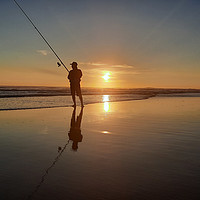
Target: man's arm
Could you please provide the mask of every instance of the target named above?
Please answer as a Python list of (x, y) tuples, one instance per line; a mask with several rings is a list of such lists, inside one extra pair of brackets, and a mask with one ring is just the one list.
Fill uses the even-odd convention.
[(69, 71), (68, 78), (70, 81), (70, 77), (71, 73)]
[(82, 76), (82, 72), (79, 68), (80, 72), (79, 70), (80, 74), (80, 79)]

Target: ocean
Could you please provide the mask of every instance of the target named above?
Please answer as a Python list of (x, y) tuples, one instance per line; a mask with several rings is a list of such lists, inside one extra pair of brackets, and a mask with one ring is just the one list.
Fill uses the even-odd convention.
[[(14, 110), (37, 109), (43, 108), (66, 107), (72, 107), (72, 102), (70, 93), (70, 89), (65, 87), (41, 87), (19, 86), (0, 86), (0, 111), (9, 110)], [(82, 91), (83, 96), (85, 105), (90, 104), (97, 103), (110, 102), (114, 102), (132, 100), (139, 100), (146, 99), (160, 95), (175, 96), (200, 96), (200, 90), (196, 89), (174, 89), (152, 88), (147, 88), (125, 89), (117, 89), (109, 88), (103, 89), (87, 88), (83, 88)], [(79, 99), (78, 104), (79, 106)]]

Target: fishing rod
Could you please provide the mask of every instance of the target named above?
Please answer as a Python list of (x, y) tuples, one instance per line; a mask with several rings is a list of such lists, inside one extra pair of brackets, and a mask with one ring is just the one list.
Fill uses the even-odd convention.
[(52, 47), (42, 34), (38, 29), (30, 18), (22, 8), (16, 0), (13, 0), (18, 7), (29, 21), (35, 29), (45, 42), (54, 54), (58, 59), (60, 62), (57, 62), (58, 67), (60, 67), (62, 64), (64, 68), (69, 72), (68, 68), (66, 66), (60, 58)]

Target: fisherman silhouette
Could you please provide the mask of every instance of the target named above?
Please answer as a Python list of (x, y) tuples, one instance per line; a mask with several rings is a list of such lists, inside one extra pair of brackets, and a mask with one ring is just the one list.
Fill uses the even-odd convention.
[(78, 116), (77, 115), (77, 119), (75, 119), (76, 115), (76, 107), (74, 107), (74, 108), (71, 119), (71, 123), (70, 130), (68, 134), (69, 138), (69, 140), (72, 140), (73, 141), (72, 146), (72, 150), (77, 151), (78, 149), (78, 143), (81, 142), (82, 142), (83, 137), (81, 133), (81, 124), (83, 113), (83, 107), (82, 107)]
[(72, 66), (72, 70), (70, 70), (68, 77), (68, 78), (70, 82), (70, 87), (72, 98), (74, 104), (73, 107), (76, 107), (76, 101), (75, 94), (77, 94), (77, 97), (78, 95), (81, 103), (81, 107), (84, 107), (83, 102), (83, 100), (81, 90), (80, 83), (82, 75), (82, 71), (81, 70), (77, 68), (77, 62), (74, 62), (70, 64)]

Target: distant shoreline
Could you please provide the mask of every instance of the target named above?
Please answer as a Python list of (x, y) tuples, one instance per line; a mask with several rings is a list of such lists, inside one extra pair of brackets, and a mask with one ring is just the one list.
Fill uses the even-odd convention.
[[(173, 87), (140, 87), (124, 88), (111, 88), (107, 87), (103, 88), (93, 87), (83, 87), (83, 89), (100, 89), (98, 90), (105, 89), (110, 89), (123, 90), (127, 90), (131, 89), (135, 90), (148, 89), (166, 90), (200, 90), (200, 88), (193, 88), (189, 87), (185, 88)], [(66, 86), (37, 86), (38, 85), (33, 86), (27, 85), (28, 86), (24, 85), (26, 86), (20, 85), (0, 85), (0, 88), (7, 88), (5, 87), (10, 88), (64, 88), (62, 89), (66, 88), (70, 88)]]
[[(0, 86), (0, 98), (7, 98), (28, 97), (37, 97), (56, 96), (70, 96), (70, 89), (66, 87), (55, 87), (33, 86)], [(130, 94), (143, 95), (154, 96), (162, 94), (170, 94), (181, 93), (179, 94), (186, 93), (200, 93), (200, 89), (182, 89), (162, 88), (136, 88), (124, 89), (118, 88), (120, 89), (114, 88), (101, 88), (103, 89), (97, 88), (82, 88), (82, 94), (85, 95), (121, 95)]]

